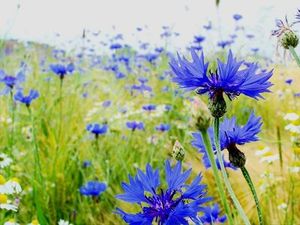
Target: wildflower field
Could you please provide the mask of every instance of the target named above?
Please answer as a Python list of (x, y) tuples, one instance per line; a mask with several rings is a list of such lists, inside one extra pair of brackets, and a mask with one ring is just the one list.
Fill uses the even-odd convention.
[[(206, 23), (184, 48), (173, 50), (169, 40), (181, 35), (165, 25), (157, 35), (167, 43), (160, 46), (139, 40), (139, 46), (130, 46), (123, 35), (117, 32), (103, 38), (101, 33), (88, 30), (83, 31), (80, 45), (68, 50), (47, 44), (11, 39), (1, 39), (0, 54), (0, 224), (10, 225), (29, 224), (119, 225), (124, 224), (138, 225), (223, 224), (298, 225), (300, 221), (300, 65), (297, 28), (300, 29), (300, 11), (296, 10), (294, 18), (277, 21), (269, 32), (278, 41), (279, 57), (275, 60), (262, 54), (263, 47), (250, 46), (246, 51), (242, 45), (256, 39), (243, 25), (243, 16), (237, 13), (231, 16), (236, 26), (229, 37), (210, 44), (208, 36), (217, 31), (213, 22)], [(145, 28), (137, 27), (136, 32), (144, 32)], [(212, 46), (206, 50), (203, 43), (207, 43)], [(98, 45), (92, 44), (91, 40), (98, 40)], [(98, 54), (98, 48), (106, 49)]]

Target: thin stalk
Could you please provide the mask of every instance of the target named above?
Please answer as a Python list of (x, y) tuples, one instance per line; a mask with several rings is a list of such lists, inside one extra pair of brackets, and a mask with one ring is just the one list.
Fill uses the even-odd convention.
[(246, 180), (249, 187), (252, 193), (253, 197), (255, 201), (256, 206), (259, 220), (259, 224), (262, 225), (264, 224), (263, 219), (262, 212), (259, 202), (257, 194), (255, 188), (251, 179), (250, 175), (245, 167), (241, 167), (241, 170), (245, 179)]
[(300, 59), (294, 48), (291, 46), (289, 46), (289, 50), (296, 62), (299, 67), (300, 67)]
[(283, 163), (282, 150), (282, 146), (281, 135), (280, 128), (278, 125), (276, 128), (277, 133), (278, 149), (280, 162), (281, 172), (283, 171)]
[(37, 213), (38, 218), (40, 223), (44, 225), (45, 224), (47, 224), (47, 221), (44, 215), (43, 208), (42, 210), (42, 205), (39, 198), (38, 197), (38, 193), (41, 193), (41, 190), (45, 190), (44, 180), (41, 171), (41, 166), (39, 154), (39, 150), (37, 142), (35, 129), (33, 115), (29, 105), (28, 107), (27, 105), (28, 112), (30, 116), (32, 127), (32, 131), (34, 147), (34, 157), (35, 161), (34, 166), (34, 176), (38, 181), (38, 183), (42, 185), (42, 189), (38, 189), (35, 180), (33, 180), (33, 194), (34, 202), (36, 207)]
[(223, 158), (221, 152), (220, 146), (219, 131), (219, 118), (215, 118), (214, 121), (214, 139), (217, 152), (217, 157), (220, 165), (223, 178), (225, 185), (235, 206), (238, 211), (239, 214), (246, 225), (251, 225), (249, 220), (245, 213), (236, 196), (232, 188), (226, 171), (224, 165)]
[(208, 135), (207, 131), (201, 131), (202, 136), (205, 147), (208, 154), (208, 156), (213, 172), (217, 186), (219, 194), (220, 195), (223, 206), (225, 209), (226, 214), (228, 218), (229, 224), (234, 224), (234, 223), (226, 197), (224, 188), (219, 174), (215, 158), (211, 145), (210, 139)]
[(11, 153), (12, 155), (14, 144), (14, 134), (15, 118), (15, 108), (13, 96), (13, 90), (11, 90), (10, 93), (11, 109), (12, 126), (11, 132), (10, 143), (10, 147)]

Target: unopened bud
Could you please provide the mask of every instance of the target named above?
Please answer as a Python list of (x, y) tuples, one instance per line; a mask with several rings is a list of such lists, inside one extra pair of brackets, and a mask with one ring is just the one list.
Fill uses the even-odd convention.
[(216, 93), (210, 100), (209, 105), (209, 109), (211, 113), (211, 115), (215, 118), (221, 118), (226, 112), (226, 103), (223, 96), (223, 95), (222, 91), (221, 93)]
[(172, 153), (172, 157), (178, 161), (183, 161), (183, 160), (185, 156), (185, 151), (183, 147), (180, 143), (180, 142), (176, 140), (173, 147)]
[(192, 123), (195, 124), (196, 128), (201, 131), (205, 131), (209, 128), (211, 121), (211, 116), (208, 108), (206, 104), (198, 98), (195, 98), (192, 104), (193, 104), (192, 111), (192, 115), (193, 119)]
[(288, 48), (291, 47), (296, 48), (299, 42), (299, 38), (298, 37), (293, 31), (289, 31), (285, 33), (282, 38), (281, 41), (282, 46), (286, 49), (290, 49)]
[(229, 152), (229, 160), (234, 167), (240, 168), (244, 167), (245, 163), (246, 163), (246, 159), (245, 154), (238, 149), (234, 143), (233, 145), (231, 145), (227, 148)]

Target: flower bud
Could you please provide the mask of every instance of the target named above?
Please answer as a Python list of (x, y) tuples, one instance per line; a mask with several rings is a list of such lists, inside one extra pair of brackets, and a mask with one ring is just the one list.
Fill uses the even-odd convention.
[(176, 140), (173, 147), (172, 153), (172, 157), (178, 161), (183, 161), (183, 160), (185, 156), (185, 151), (183, 147), (180, 143), (180, 142)]
[(226, 112), (226, 103), (223, 96), (223, 93), (216, 93), (210, 100), (209, 105), (208, 107), (211, 113), (211, 115), (215, 118), (221, 118)]
[(201, 131), (205, 131), (209, 128), (211, 121), (211, 116), (208, 108), (206, 104), (198, 98), (195, 98), (192, 104), (193, 104), (192, 111), (192, 116), (193, 120), (192, 123), (195, 124), (196, 128)]
[(246, 159), (245, 154), (238, 149), (234, 143), (233, 145), (229, 145), (228, 149), (229, 153), (229, 160), (234, 167), (240, 168), (244, 167), (245, 163), (246, 163)]
[(296, 48), (299, 42), (299, 38), (298, 37), (294, 32), (290, 31), (289, 31), (285, 33), (282, 38), (281, 41), (282, 46), (286, 49), (290, 49), (288, 48), (291, 47)]

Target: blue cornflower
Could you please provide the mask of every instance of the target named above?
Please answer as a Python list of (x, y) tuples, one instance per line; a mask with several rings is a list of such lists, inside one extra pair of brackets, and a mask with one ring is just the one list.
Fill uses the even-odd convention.
[(141, 122), (133, 121), (128, 122), (126, 124), (127, 128), (131, 129), (132, 131), (139, 130), (144, 130), (145, 128), (144, 129), (144, 124)]
[(285, 83), (288, 83), (286, 84), (291, 85), (293, 81), (293, 79), (289, 79), (285, 80)]
[(293, 23), (300, 23), (300, 9), (298, 9), (298, 11), (296, 15), (296, 21)]
[[(234, 167), (243, 167), (246, 161), (245, 155), (237, 147), (237, 145), (243, 145), (247, 143), (252, 142), (258, 141), (258, 134), (261, 130), (262, 123), (261, 121), (261, 117), (257, 117), (252, 113), (251, 113), (247, 122), (244, 126), (239, 126), (236, 121), (235, 117), (228, 119), (226, 118), (220, 125), (220, 144), (221, 150), (227, 149), (229, 153), (229, 160)], [(203, 152), (204, 146), (202, 138), (200, 138), (199, 134), (194, 134), (194, 139), (192, 142), (193, 146), (199, 148), (201, 152)], [(209, 128), (209, 134), (212, 143), (214, 143), (213, 132), (213, 128)], [(214, 144), (213, 147), (216, 153)]]
[(150, 104), (149, 105), (145, 105), (141, 108), (145, 110), (145, 111), (149, 111), (150, 112), (155, 110), (156, 109), (156, 105)]
[(214, 224), (225, 223), (227, 218), (226, 219), (226, 215), (222, 215), (222, 216), (219, 215), (221, 212), (218, 204), (215, 204), (215, 205), (211, 207), (209, 206), (204, 208), (204, 215), (200, 217), (201, 222), (204, 224), (210, 224), (208, 225)]
[(51, 71), (53, 72), (61, 78), (59, 79), (64, 79), (65, 75), (72, 73), (75, 69), (75, 67), (73, 63), (71, 63), (67, 65), (59, 64), (51, 64), (50, 67)]
[(94, 134), (96, 138), (100, 136), (98, 135), (103, 135), (107, 132), (108, 128), (109, 127), (105, 124), (103, 125), (97, 124), (99, 123), (95, 123), (93, 124), (88, 124), (86, 128), (87, 130), (88, 131)]
[(226, 104), (223, 96), (224, 92), (228, 96), (230, 100), (239, 95), (242, 94), (255, 99), (263, 98), (261, 93), (270, 92), (268, 87), (272, 86), (272, 83), (268, 81), (272, 75), (272, 71), (266, 72), (258, 72), (259, 66), (254, 63), (249, 63), (249, 66), (245, 68), (241, 68), (244, 62), (242, 61), (237, 61), (233, 56), (232, 51), (229, 52), (226, 64), (218, 60), (218, 64), (217, 71), (208, 75), (208, 63), (204, 63), (204, 57), (203, 52), (200, 57), (199, 57), (194, 50), (191, 50), (191, 54), (194, 62), (190, 62), (184, 58), (182, 59), (179, 55), (177, 61), (174, 59), (169, 63), (174, 73), (173, 81), (180, 85), (183, 88), (189, 90), (195, 90), (199, 94), (209, 94), (211, 105), (210, 109), (214, 117), (222, 117), (226, 110)]
[(161, 186), (159, 173), (158, 169), (154, 171), (148, 163), (145, 173), (138, 169), (137, 175), (133, 177), (129, 175), (129, 183), (122, 182), (124, 193), (116, 196), (117, 198), (130, 203), (138, 203), (141, 207), (141, 211), (137, 213), (129, 214), (118, 208), (116, 213), (122, 216), (123, 220), (130, 225), (138, 224), (151, 225), (154, 220), (159, 225), (188, 224), (188, 218), (199, 223), (198, 212), (203, 210), (202, 204), (203, 204), (211, 200), (211, 198), (206, 196), (206, 186), (200, 183), (202, 178), (199, 174), (190, 185), (185, 184), (191, 172), (191, 169), (181, 173), (181, 162), (178, 162), (172, 169), (169, 161), (166, 161), (165, 165), (167, 185), (167, 190), (162, 190)]
[(3, 70), (0, 70), (0, 82), (4, 83), (5, 84), (5, 88), (1, 91), (1, 94), (5, 95), (9, 93), (14, 87), (16, 87), (18, 88), (21, 83), (25, 81), (25, 73), (24, 69), (21, 69), (16, 75), (16, 76), (7, 75)]
[(31, 102), (35, 99), (39, 97), (39, 92), (35, 90), (31, 89), (28, 95), (26, 96), (25, 97), (21, 91), (19, 91), (14, 95), (14, 99), (17, 101), (18, 101), (24, 104), (28, 107), (30, 106)]
[(106, 190), (107, 186), (105, 183), (103, 183), (96, 181), (89, 181), (83, 186), (79, 189), (81, 195), (96, 197), (98, 196)]
[[(193, 141), (191, 142), (192, 146), (193, 146), (198, 149), (198, 152), (202, 154), (202, 162), (206, 169), (210, 168), (211, 166), (210, 160), (209, 160), (206, 148), (205, 147), (202, 137), (203, 136), (199, 133), (193, 133)], [(213, 128), (209, 128), (208, 131), (211, 141), (212, 145), (213, 145), (214, 152), (216, 155), (216, 151), (214, 143), (213, 132)], [(223, 157), (223, 162), (224, 167), (234, 169), (232, 170), (236, 170), (236, 167), (235, 167), (229, 162), (224, 159), (224, 154)], [(215, 159), (217, 166), (218, 169), (221, 170), (221, 166), (219, 161), (217, 157), (215, 155)]]
[(103, 102), (102, 105), (105, 109), (106, 108), (110, 106), (112, 102), (109, 100), (107, 100)]
[(84, 160), (82, 164), (83, 169), (84, 168), (87, 168), (91, 166), (92, 164), (90, 160)]
[(154, 128), (158, 131), (165, 132), (170, 130), (170, 125), (168, 124), (161, 124), (157, 126)]
[(210, 20), (208, 24), (203, 26), (203, 28), (207, 30), (211, 30), (212, 28), (212, 23)]
[(198, 44), (202, 43), (205, 39), (205, 37), (200, 35), (198, 36), (194, 36), (194, 43), (198, 43)]
[(233, 19), (237, 21), (241, 19), (242, 19), (242, 15), (238, 14), (234, 14), (233, 17)]
[(122, 45), (118, 43), (114, 44), (113, 43), (110, 47), (111, 50), (116, 50), (122, 48)]
[(229, 41), (219, 41), (217, 44), (218, 46), (224, 49), (225, 47), (230, 45), (234, 42), (231, 40)]

